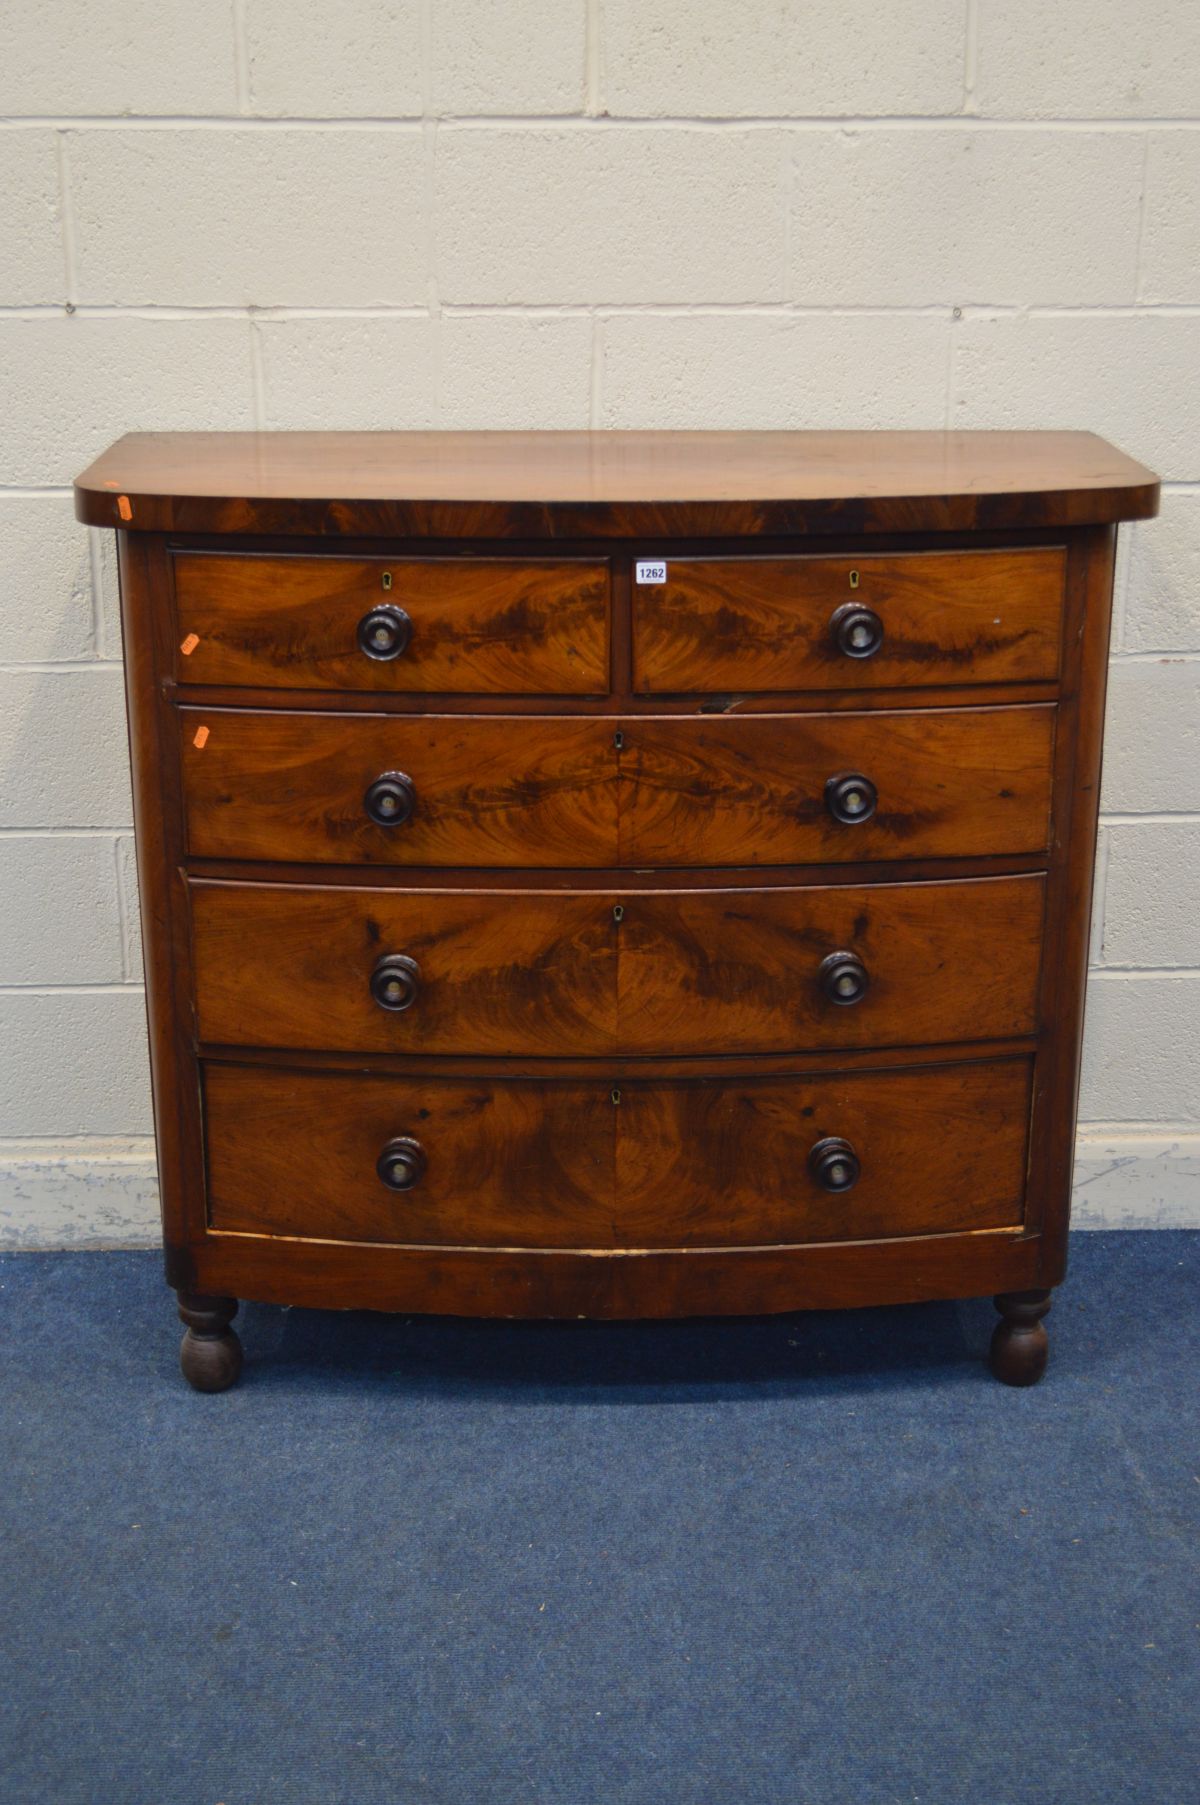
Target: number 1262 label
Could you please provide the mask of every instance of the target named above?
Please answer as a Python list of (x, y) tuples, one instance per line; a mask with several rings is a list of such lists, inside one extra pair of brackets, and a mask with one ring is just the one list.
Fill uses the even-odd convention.
[(640, 585), (660, 585), (665, 583), (667, 578), (667, 567), (666, 562), (637, 560), (635, 569), (636, 583)]

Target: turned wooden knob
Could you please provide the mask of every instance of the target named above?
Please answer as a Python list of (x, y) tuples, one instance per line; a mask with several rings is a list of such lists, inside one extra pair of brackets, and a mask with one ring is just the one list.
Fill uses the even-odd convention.
[(845, 1006), (856, 1004), (866, 994), (870, 980), (866, 966), (856, 954), (846, 951), (838, 951), (827, 955), (818, 969), (818, 982), (825, 997), (834, 1004)]
[(391, 827), (403, 825), (410, 820), (416, 805), (415, 787), (408, 775), (398, 772), (389, 772), (381, 775), (368, 788), (364, 797), (364, 807), (369, 817), (380, 826)]
[(855, 603), (846, 603), (836, 609), (830, 620), (830, 630), (835, 645), (840, 653), (849, 658), (864, 659), (874, 655), (882, 644), (884, 633), (882, 620), (871, 608)]
[(416, 1000), (420, 985), (420, 971), (417, 962), (409, 956), (401, 954), (388, 954), (381, 958), (374, 967), (369, 982), (371, 995), (377, 1005), (388, 1011), (401, 1012), (409, 1008)]
[(391, 1139), (382, 1150), (376, 1163), (377, 1174), (388, 1188), (397, 1191), (405, 1191), (414, 1187), (424, 1174), (427, 1162), (425, 1152), (419, 1141), (407, 1134)]
[(874, 814), (877, 802), (876, 786), (864, 775), (857, 773), (843, 773), (828, 778), (825, 787), (825, 801), (828, 812), (838, 822), (851, 825), (867, 820)]
[(412, 620), (404, 609), (393, 604), (382, 604), (371, 609), (359, 621), (356, 635), (359, 648), (368, 658), (377, 661), (389, 661), (399, 657), (407, 650), (412, 634)]
[(849, 1142), (838, 1137), (825, 1137), (817, 1142), (811, 1150), (808, 1162), (810, 1173), (821, 1188), (832, 1193), (846, 1192), (857, 1182), (861, 1171), (860, 1160)]

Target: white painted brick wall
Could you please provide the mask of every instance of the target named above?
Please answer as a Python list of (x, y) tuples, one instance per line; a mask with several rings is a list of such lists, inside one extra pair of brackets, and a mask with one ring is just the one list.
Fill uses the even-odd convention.
[(699, 4), (692, 0), (604, 0), (597, 12), (604, 77), (603, 100), (614, 116), (696, 116), (707, 117), (956, 114), (961, 110), (968, 9), (960, 0), (897, 0), (883, 8), (874, 0), (729, 0), (722, 4)]
[(11, 15), (0, 69), (0, 974), (0, 1241), (143, 1239), (152, 1230), (151, 1142), (112, 543), (73, 523), (67, 485), (81, 466), (122, 430), (201, 427), (1089, 427), (1160, 469), (1166, 483), (1162, 520), (1127, 531), (1119, 574), (1082, 1111), (1080, 1201), (1086, 1221), (1200, 1220), (1200, 11), (1191, 0), (1103, 0), (704, 0), (233, 0), (68, 0)]
[(787, 191), (786, 137), (781, 133), (669, 126), (488, 128), (467, 125), (439, 130), (435, 172), (438, 283), (443, 301), (470, 304), (743, 303), (784, 298)]

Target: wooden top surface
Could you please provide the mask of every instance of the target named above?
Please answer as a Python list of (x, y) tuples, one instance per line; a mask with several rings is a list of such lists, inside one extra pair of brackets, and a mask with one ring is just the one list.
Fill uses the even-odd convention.
[(77, 517), (93, 525), (170, 532), (526, 538), (948, 531), (1052, 528), (1148, 517), (1157, 512), (1158, 482), (1154, 474), (1093, 434), (1068, 432), (297, 432), (293, 433), (137, 433), (121, 438), (75, 481)]

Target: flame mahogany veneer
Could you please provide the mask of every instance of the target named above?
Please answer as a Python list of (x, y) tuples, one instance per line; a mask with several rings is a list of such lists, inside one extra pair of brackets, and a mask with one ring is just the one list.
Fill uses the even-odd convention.
[(339, 434), (132, 434), (77, 479), (78, 517), (117, 530), (167, 1280), (178, 1290), (186, 1377), (212, 1391), (238, 1377), (237, 1300), (505, 1316), (617, 1317), (747, 1313), (997, 1294), (993, 1371), (1015, 1385), (1041, 1376), (1050, 1290), (1064, 1276), (1116, 522), (1157, 511), (1154, 475), (1087, 433)]

